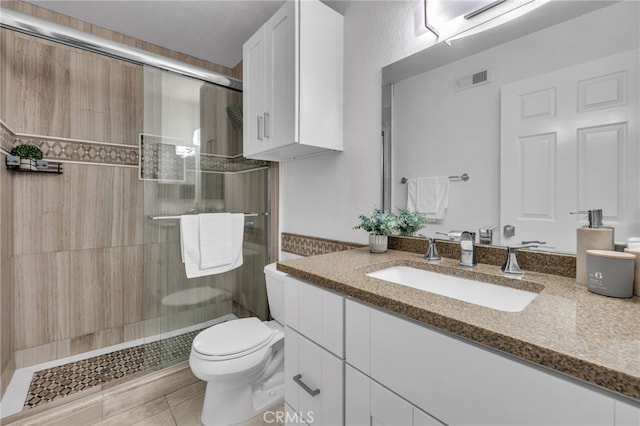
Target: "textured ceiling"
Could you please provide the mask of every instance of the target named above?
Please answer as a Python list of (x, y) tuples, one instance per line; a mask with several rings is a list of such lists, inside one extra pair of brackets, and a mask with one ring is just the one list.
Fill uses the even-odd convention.
[(250, 0), (175, 0), (171, 1), (143, 0), (128, 1), (112, 0), (29, 0), (29, 2), (44, 8), (142, 40), (197, 57), (231, 68), (237, 65), (242, 59), (242, 44), (283, 4), (283, 0), (254, 1)]

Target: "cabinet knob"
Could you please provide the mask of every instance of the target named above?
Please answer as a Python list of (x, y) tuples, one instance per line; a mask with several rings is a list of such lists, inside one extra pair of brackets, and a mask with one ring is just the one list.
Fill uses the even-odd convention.
[(293, 377), (293, 380), (301, 387), (311, 396), (313, 397), (319, 394), (321, 389), (317, 389), (313, 390), (307, 385), (302, 381), (302, 376), (301, 374), (297, 374), (297, 375)]

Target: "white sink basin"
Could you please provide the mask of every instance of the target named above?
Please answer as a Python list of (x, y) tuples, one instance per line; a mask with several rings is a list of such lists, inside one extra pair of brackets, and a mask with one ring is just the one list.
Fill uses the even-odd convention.
[(405, 266), (395, 266), (366, 274), (368, 276), (444, 296), (506, 312), (520, 312), (536, 297), (538, 293), (528, 291), (451, 276)]

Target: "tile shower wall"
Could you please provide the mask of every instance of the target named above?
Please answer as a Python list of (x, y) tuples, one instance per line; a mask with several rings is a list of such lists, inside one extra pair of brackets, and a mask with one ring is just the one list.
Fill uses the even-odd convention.
[[(1, 226), (0, 268), (2, 323), (1, 365), (4, 378), (17, 368), (114, 344), (163, 330), (167, 323), (187, 323), (210, 313), (205, 306), (196, 313), (156, 311), (145, 306), (142, 270), (144, 258), (144, 185), (137, 179), (137, 150), (131, 151), (142, 129), (142, 67), (2, 29), (0, 35), (2, 50), (0, 61), (0, 118), (7, 125), (0, 129), (5, 136), (12, 130), (13, 143), (28, 142), (41, 146), (50, 160), (71, 160), (85, 163), (65, 163), (63, 175), (29, 174), (9, 174), (3, 166), (0, 172)], [(21, 2), (2, 2), (3, 6), (40, 16), (49, 13)], [(57, 15), (54, 20), (77, 27), (79, 22)], [(121, 41), (122, 35), (101, 33)], [(2, 379), (2, 390), (8, 384)]]

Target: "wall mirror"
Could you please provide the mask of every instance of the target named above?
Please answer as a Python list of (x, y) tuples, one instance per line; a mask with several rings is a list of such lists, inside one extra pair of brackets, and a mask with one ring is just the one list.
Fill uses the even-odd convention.
[[(385, 208), (393, 210), (407, 206), (407, 185), (402, 183), (402, 177), (412, 178), (469, 174), (469, 181), (451, 180), (449, 184), (448, 205), (443, 218), (426, 226), (421, 233), (430, 236), (455, 230), (478, 231), (480, 227), (495, 226), (494, 245), (515, 245), (525, 241), (542, 241), (541, 250), (575, 254), (577, 227), (586, 225), (586, 215), (569, 215), (570, 211), (603, 209), (605, 226), (614, 226), (616, 242), (640, 235), (640, 150), (639, 131), (640, 3), (635, 1), (598, 1), (558, 0), (548, 2), (525, 15), (489, 30), (439, 43), (383, 68), (383, 129), (384, 133), (383, 202)], [(507, 236), (503, 231), (505, 225), (515, 226), (515, 235)]]

